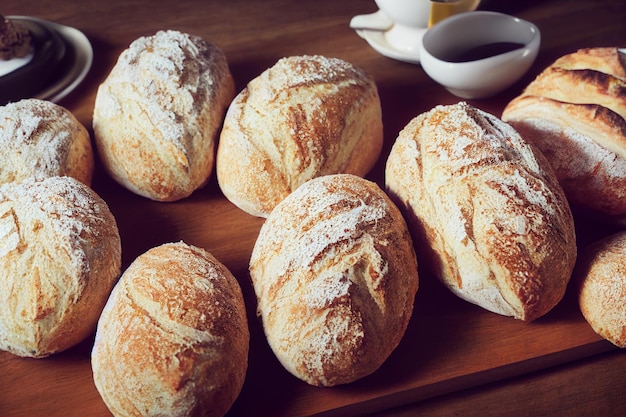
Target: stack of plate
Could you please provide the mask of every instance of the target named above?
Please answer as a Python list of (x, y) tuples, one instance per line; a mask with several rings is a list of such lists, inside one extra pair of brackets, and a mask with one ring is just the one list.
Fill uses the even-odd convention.
[(53, 101), (59, 101), (72, 91), (86, 76), (91, 66), (93, 58), (93, 52), (90, 42), (84, 34), (76, 29), (51, 22), (31, 17), (19, 16), (8, 16), (8, 20), (26, 27), (30, 31), (32, 40), (33, 50), (28, 56), (0, 62), (0, 105), (26, 98), (38, 98)]

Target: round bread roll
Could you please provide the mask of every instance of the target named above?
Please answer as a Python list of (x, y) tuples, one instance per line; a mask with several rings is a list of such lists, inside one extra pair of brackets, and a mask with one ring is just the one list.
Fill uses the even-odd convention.
[(386, 171), (386, 185), (391, 196), (404, 211), (419, 249), (418, 255), (428, 261), (434, 273), (456, 295), (489, 311), (527, 321), (536, 319), (551, 310), (563, 297), (574, 266), (577, 252), (572, 214), (562, 190), (550, 166), (541, 153), (524, 141), (514, 129), (492, 115), (462, 102), (451, 106), (439, 106), (414, 118), (400, 133), (387, 160)]
[(20, 182), (30, 178), (41, 179), (56, 176), (70, 176), (89, 186), (92, 180), (94, 165), (94, 158), (89, 134), (83, 125), (66, 109), (52, 102), (35, 99), (25, 99), (0, 107), (0, 184), (11, 182)]
[(312, 385), (332, 386), (351, 382), (372, 373), (380, 367), (399, 343), (404, 334), (412, 313), (414, 300), (418, 287), (417, 262), (408, 229), (398, 209), (376, 184), (349, 173), (317, 177), (305, 183), (276, 206), (262, 227), (250, 259), (250, 272), (266, 337), (277, 358), (290, 373)]
[(165, 244), (151, 249), (138, 257), (126, 270), (115, 287), (101, 315), (91, 356), (94, 381), (97, 389), (111, 412), (116, 416), (223, 416), (241, 392), (247, 369), (249, 338), (246, 312), (241, 288), (229, 270), (205, 250), (179, 242)]
[(510, 102), (503, 111), (502, 119), (510, 124), (526, 139), (538, 147), (551, 163), (566, 195), (572, 205), (609, 219), (622, 222), (626, 220), (626, 71), (619, 61), (617, 48), (593, 48), (581, 50), (561, 57), (543, 71), (524, 91), (521, 95)]
[(231, 104), (225, 118), (217, 153), (216, 170), (219, 186), (226, 197), (246, 213), (265, 218), (276, 205), (290, 193), (309, 179), (328, 174), (347, 173), (363, 176), (374, 166), (381, 152), (383, 140), (381, 106), (376, 85), (363, 71), (340, 59), (317, 56), (295, 56), (282, 59), (250, 82)]
[(589, 246), (582, 251), (576, 270), (576, 279), (579, 285), (579, 303), (582, 314), (596, 333), (620, 348), (626, 348), (626, 232), (619, 232)]
[(39, 181), (12, 182), (0, 186), (0, 307), (0, 349), (25, 357), (44, 357), (75, 345), (93, 332), (102, 309), (121, 271), (121, 244), (116, 222), (104, 201), (84, 184), (70, 177), (52, 177)]
[(137, 39), (122, 53), (112, 71), (98, 89), (94, 108), (93, 125), (96, 146), (105, 169), (117, 182), (139, 195), (158, 201), (173, 201), (185, 198), (208, 181), (214, 166), (215, 142), (226, 110), (235, 93), (233, 80), (224, 55), (221, 50), (198, 37), (174, 31), (160, 31), (154, 35)]

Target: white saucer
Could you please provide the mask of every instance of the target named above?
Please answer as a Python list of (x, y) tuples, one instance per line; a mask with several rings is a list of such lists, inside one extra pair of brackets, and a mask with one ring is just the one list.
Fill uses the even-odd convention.
[(400, 50), (389, 44), (386, 39), (385, 32), (378, 30), (357, 29), (356, 32), (360, 37), (366, 40), (371, 47), (379, 53), (387, 57), (409, 63), (420, 64), (419, 52), (411, 52)]
[(54, 81), (54, 83), (35, 95), (33, 98), (48, 100), (53, 102), (57, 102), (64, 98), (78, 86), (83, 81), (90, 69), (93, 61), (93, 50), (91, 44), (86, 36), (80, 31), (72, 27), (62, 25), (37, 18), (25, 16), (8, 16), (6, 17), (12, 19), (29, 20), (35, 22), (57, 32), (63, 39), (71, 50), (68, 52), (73, 54), (73, 60), (63, 76)]

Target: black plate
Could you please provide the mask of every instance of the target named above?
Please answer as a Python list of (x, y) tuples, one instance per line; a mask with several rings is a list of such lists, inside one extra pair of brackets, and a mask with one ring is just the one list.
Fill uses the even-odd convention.
[(11, 72), (0, 77), (0, 105), (26, 98), (31, 97), (44, 88), (53, 79), (58, 75), (68, 48), (62, 37), (53, 29), (34, 21), (19, 20), (19, 23), (27, 27), (31, 33), (33, 44), (33, 57), (27, 64)]

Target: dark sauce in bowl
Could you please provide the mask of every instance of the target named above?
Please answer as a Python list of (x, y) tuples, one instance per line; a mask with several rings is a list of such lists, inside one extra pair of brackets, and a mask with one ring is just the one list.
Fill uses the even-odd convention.
[(459, 51), (450, 51), (439, 58), (445, 61), (457, 63), (475, 61), (491, 57), (523, 48), (525, 45), (520, 43), (512, 42), (495, 42), (491, 43), (480, 45), (467, 49)]

